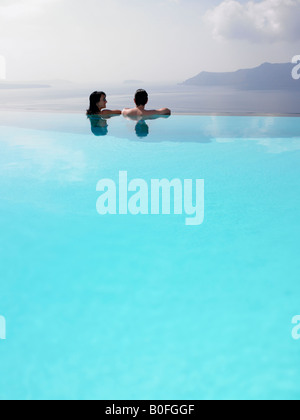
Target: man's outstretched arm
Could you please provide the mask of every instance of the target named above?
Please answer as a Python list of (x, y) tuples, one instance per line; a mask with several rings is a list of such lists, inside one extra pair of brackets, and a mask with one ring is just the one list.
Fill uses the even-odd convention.
[(163, 108), (163, 109), (158, 110), (160, 116), (161, 115), (171, 115), (171, 110), (167, 108)]
[(163, 115), (167, 116), (171, 115), (171, 110), (167, 108), (163, 108), (158, 110), (153, 110), (145, 111), (144, 114), (146, 116), (158, 116)]

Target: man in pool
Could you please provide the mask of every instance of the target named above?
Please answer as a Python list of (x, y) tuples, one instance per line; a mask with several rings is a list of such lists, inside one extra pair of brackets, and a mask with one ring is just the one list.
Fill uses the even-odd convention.
[(134, 101), (136, 105), (136, 108), (129, 109), (129, 108), (124, 109), (122, 113), (123, 116), (135, 119), (144, 118), (144, 119), (148, 117), (149, 118), (157, 116), (167, 116), (171, 115), (171, 111), (167, 108), (165, 108), (157, 110), (146, 110), (145, 107), (147, 105), (148, 101), (148, 93), (144, 90), (141, 89), (136, 92), (135, 96)]

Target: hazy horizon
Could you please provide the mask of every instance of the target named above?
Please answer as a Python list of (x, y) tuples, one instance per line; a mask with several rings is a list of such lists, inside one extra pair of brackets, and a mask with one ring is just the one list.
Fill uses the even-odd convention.
[(1, 36), (0, 43), (0, 78), (9, 81), (29, 81), (62, 80), (78, 83), (122, 84), (125, 80), (138, 80), (151, 84), (177, 84), (203, 71), (223, 72), (256, 67), (265, 62), (277, 63), (290, 62), (292, 57), (300, 53), (299, 48), (300, 33), (298, 29), (300, 14), (300, 0), (258, 0), (254, 1), (240, 0), (154, 0), (150, 3), (143, 0), (108, 0), (87, 0), (83, 3), (77, 0), (1, 0), (0, 11)]
[[(299, 115), (300, 107), (300, 99), (298, 94), (290, 90), (284, 91), (261, 91), (241, 90), (224, 87), (202, 87), (181, 85), (153, 86), (145, 85), (149, 93), (149, 108), (169, 107), (173, 113), (205, 114), (252, 115)], [(1, 112), (33, 111), (67, 113), (79, 113), (83, 115), (88, 107), (88, 97), (92, 90), (100, 85), (89, 85), (76, 86), (30, 89), (0, 89), (0, 108)], [(134, 105), (133, 96), (136, 86), (107, 86), (105, 87), (109, 109), (121, 109)]]
[[(17, 79), (10, 79), (6, 77), (5, 79), (0, 79), (0, 86), (4, 84), (15, 84), (19, 83), (30, 84), (48, 83), (53, 85), (58, 84), (64, 85), (85, 86), (92, 86), (99, 83), (99, 79), (95, 80), (81, 81), (75, 81), (57, 78), (57, 79), (52, 78), (44, 79), (27, 80)], [(164, 86), (176, 86), (181, 84), (190, 78), (188, 77), (182, 80), (172, 81), (167, 81), (161, 80), (155, 81), (143, 80), (137, 81), (123, 80), (103, 82), (110, 87), (114, 86), (120, 88), (125, 87), (123, 88), (138, 85), (147, 85), (155, 87)], [(245, 68), (243, 67), (235, 69), (231, 71), (223, 72), (219, 70), (215, 71), (211, 71), (210, 73), (230, 73), (235, 72), (241, 70), (253, 69), (267, 63), (272, 64), (291, 64), (292, 67), (291, 59), (289, 62), (272, 62), (274, 63), (268, 62), (261, 63), (254, 67), (249, 67)], [(197, 76), (201, 71), (193, 75)]]

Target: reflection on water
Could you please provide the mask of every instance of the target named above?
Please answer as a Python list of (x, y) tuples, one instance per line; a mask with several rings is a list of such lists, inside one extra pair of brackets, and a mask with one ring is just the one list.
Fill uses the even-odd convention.
[(96, 136), (106, 136), (108, 133), (108, 124), (106, 119), (101, 116), (95, 115), (89, 115), (88, 118), (91, 124), (91, 132)]
[(151, 120), (166, 119), (170, 118), (170, 115), (152, 115), (154, 116), (144, 117), (139, 117), (133, 116), (135, 117), (125, 116), (126, 120), (137, 122), (135, 126), (135, 132), (138, 138), (141, 139), (148, 137), (150, 130), (149, 126), (146, 122), (146, 120)]
[[(118, 117), (115, 115), (108, 116), (98, 115), (89, 115), (87, 117), (90, 122), (91, 126), (91, 131), (94, 135), (98, 137), (107, 135), (109, 130), (108, 129), (108, 125), (107, 120), (114, 117)], [(148, 136), (150, 132), (149, 126), (146, 122), (146, 120), (153, 120), (165, 118), (169, 118), (171, 116), (152, 116), (150, 117), (145, 117), (141, 118), (137, 117), (126, 117), (127, 120), (134, 121), (136, 124), (134, 128), (135, 133), (138, 138), (142, 139)]]
[(145, 121), (146, 120), (141, 120), (136, 124), (135, 129), (135, 130), (137, 137), (142, 138), (144, 138), (148, 136), (149, 134), (149, 127)]
[[(172, 116), (167, 120), (161, 119), (128, 121), (121, 117), (108, 120), (100, 116), (87, 119), (86, 116), (53, 114), (0, 114), (0, 178), (7, 179), (20, 171), (22, 176), (37, 178), (45, 183), (51, 174), (52, 179), (75, 183), (83, 183), (89, 171), (98, 171), (100, 162), (102, 168), (109, 167), (113, 159), (120, 159), (123, 168), (123, 160), (127, 155), (128, 161), (146, 150), (150, 160), (156, 161), (158, 155), (163, 156), (170, 151), (181, 159), (187, 153), (191, 162), (206, 153), (218, 156), (219, 151), (229, 151), (225, 160), (230, 159), (230, 152), (241, 147), (264, 154), (277, 154), (300, 153), (300, 118), (228, 117)], [(180, 154), (176, 152), (180, 147)]]
[(4, 113), (0, 113), (0, 126), (34, 130), (38, 136), (38, 132), (69, 134), (70, 139), (74, 136), (87, 136), (108, 137), (143, 142), (160, 143), (164, 142), (177, 143), (197, 143), (206, 144), (218, 142), (229, 142), (243, 140), (256, 140), (265, 145), (270, 142), (274, 144), (280, 140), (284, 145), (284, 149), (299, 149), (300, 139), (300, 119), (296, 117), (256, 117), (192, 116), (172, 116), (167, 118), (148, 118), (129, 120), (121, 117), (115, 118), (108, 116), (93, 116), (87, 119), (86, 115), (70, 114)]

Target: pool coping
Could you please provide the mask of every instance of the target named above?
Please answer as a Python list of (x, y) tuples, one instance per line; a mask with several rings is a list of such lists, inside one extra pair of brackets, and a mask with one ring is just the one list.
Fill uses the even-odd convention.
[[(228, 112), (172, 112), (171, 116), (196, 116), (219, 117), (274, 117), (278, 118), (283, 117), (288, 117), (295, 118), (300, 117), (300, 113), (266, 113), (244, 112), (236, 113)], [(46, 110), (36, 109), (26, 109), (22, 110), (18, 109), (0, 109), (0, 113), (25, 113), (56, 114), (61, 114), (86, 115), (84, 111), (58, 110), (50, 109)]]

